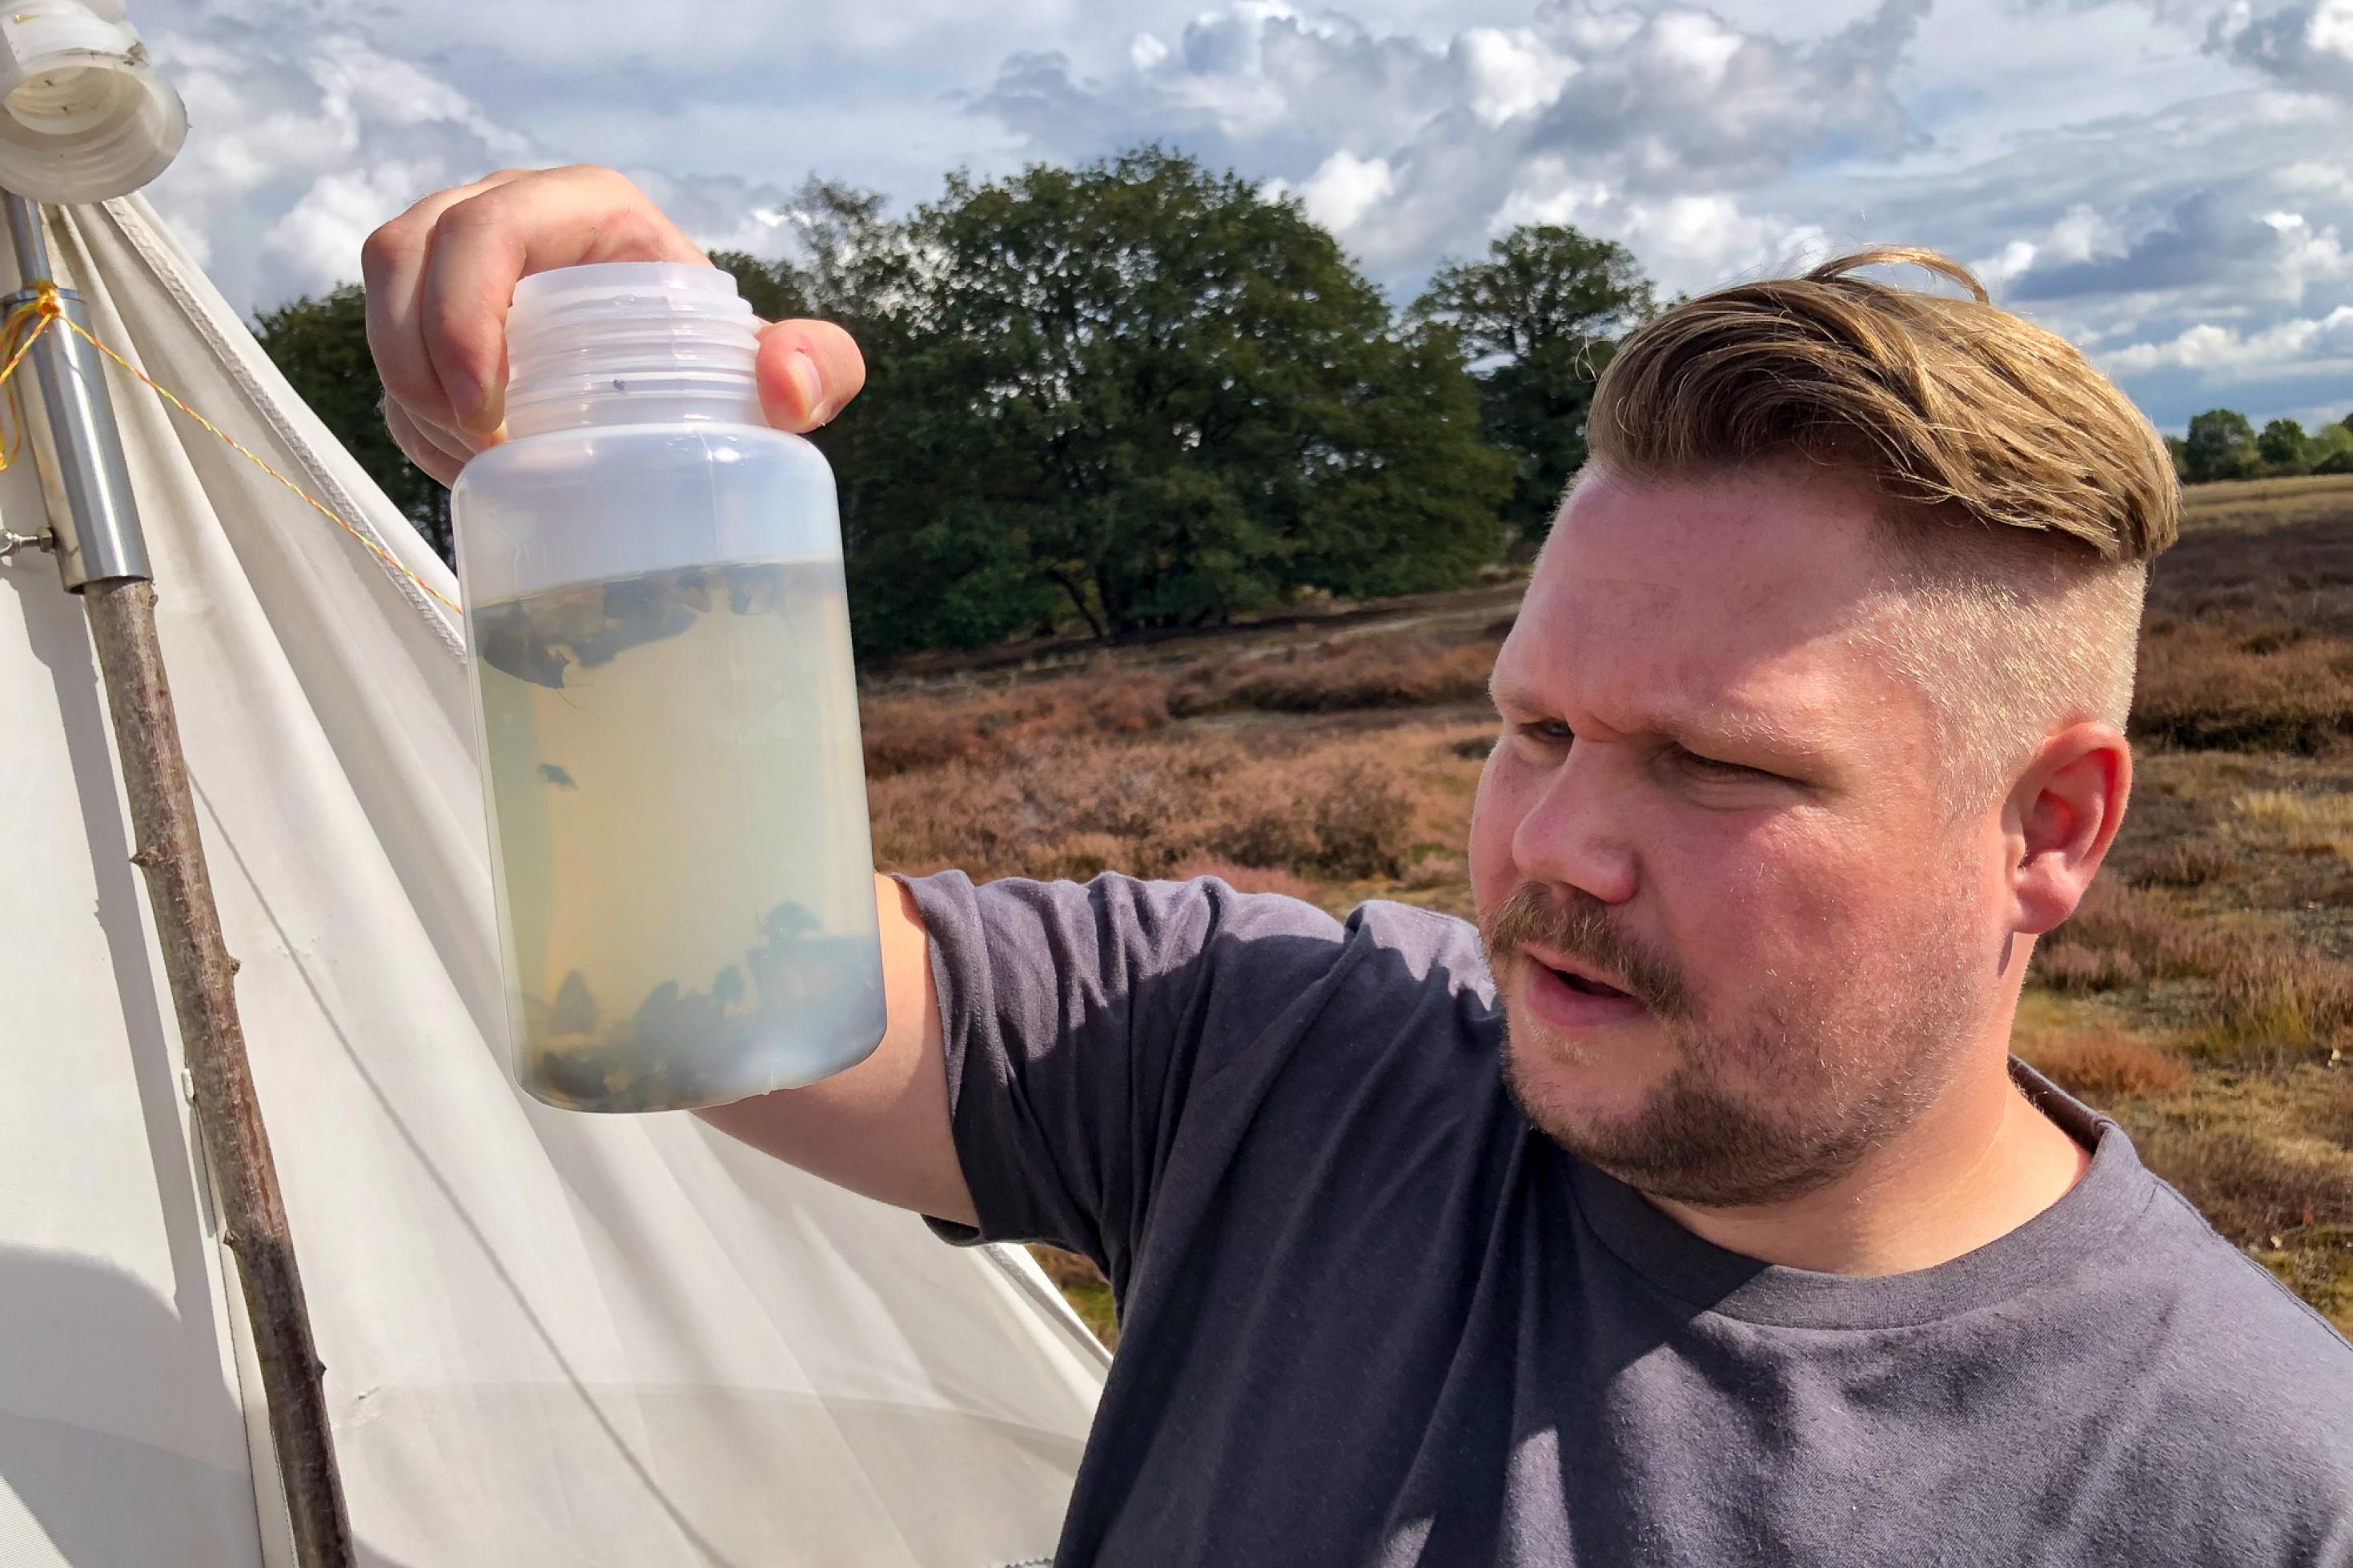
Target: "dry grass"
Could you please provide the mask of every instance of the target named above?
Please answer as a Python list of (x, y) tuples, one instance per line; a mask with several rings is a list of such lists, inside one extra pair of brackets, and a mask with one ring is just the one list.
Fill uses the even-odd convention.
[(863, 703), (877, 858), (885, 866), (917, 871), (955, 865), (978, 879), (1009, 875), (1085, 878), (1108, 868), (1153, 878), (1219, 874), (1240, 888), (1330, 900), (1332, 890), (1364, 884), (1440, 889), (1461, 878), (1469, 801), (1485, 742), (1459, 725), (1383, 724), (1378, 731), (1259, 723), (1224, 731), (1176, 723), (1175, 715), (1246, 710), (1325, 713), (1400, 702), (1451, 702), (1482, 689), (1493, 643), (1369, 637), (1283, 658), (1196, 662), (1165, 672), (1099, 665), (1081, 677), (932, 692), (869, 692)]
[(2310, 857), (2329, 856), (2353, 862), (2353, 794), (2294, 792), (2276, 788), (2242, 793), (2233, 799), (2235, 824), (2246, 837), (2268, 841), (2289, 854)]
[(953, 763), (985, 764), (1003, 762), (1048, 739), (1087, 734), (1114, 736), (1147, 733), (1169, 723), (1166, 682), (1151, 673), (1118, 671), (1106, 665), (1090, 677), (913, 695), (868, 695), (861, 700), (861, 724), (870, 778), (885, 778)]
[(2274, 626), (2250, 633), (2224, 624), (2194, 624), (2160, 617), (2152, 623), (2143, 647), (2132, 727), (2135, 737), (2149, 743), (2188, 749), (2281, 751), (2314, 755), (2339, 747), (2353, 734), (2353, 638), (2316, 634), (2284, 641)]
[(1271, 893), (1313, 901), (1318, 894), (1314, 885), (1295, 872), (1281, 868), (1242, 866), (1214, 856), (1198, 855), (1184, 859), (1170, 870), (1169, 877), (1181, 880), (1201, 878), (1216, 878), (1242, 893)]
[(2293, 1056), (2310, 1047), (2335, 1047), (2353, 1023), (2353, 968), (2283, 942), (2233, 950), (2215, 972), (2206, 1008), (2209, 1047), (2227, 1057), (2257, 1054)]
[(2249, 792), (2237, 795), (2232, 804), (2240, 817), (2285, 831), (2333, 834), (2353, 831), (2353, 795), (2336, 793), (2306, 793), (2274, 789)]
[(1467, 824), (1467, 791), (1445, 787), (1443, 771), (1466, 765), (1446, 754), (1438, 731), (1376, 737), (1339, 736), (1275, 748), (1199, 735), (1118, 742), (1052, 738), (993, 766), (963, 763), (875, 779), (870, 789), (878, 858), (893, 867), (922, 869), (955, 864), (976, 876), (1087, 877), (1108, 868), (1148, 877), (1169, 876), (1200, 858), (1341, 882), (1397, 878), (1422, 842), (1460, 843)]
[(2180, 1057), (2165, 1047), (2109, 1024), (2014, 1043), (2019, 1054), (2063, 1089), (2104, 1107), (2126, 1098), (2178, 1094), (2188, 1084), (2192, 1069)]
[(2339, 1165), (2284, 1154), (2270, 1141), (2236, 1130), (2159, 1132), (2144, 1139), (2142, 1152), (2147, 1162), (2184, 1194), (2219, 1232), (2242, 1245), (2284, 1248), (2290, 1234), (2310, 1226), (2353, 1226), (2353, 1174)]
[(2270, 927), (2227, 925), (2186, 910), (2158, 891), (2145, 891), (2121, 880), (2094, 882), (2074, 918), (2044, 938), (2035, 955), (2031, 975), (2042, 985), (2061, 994), (2143, 992), (2167, 982), (2203, 983), (2177, 990), (2170, 1010), (2202, 1055), (2216, 1059), (2291, 1059), (2336, 1046), (2353, 1032), (2353, 969)]
[(2059, 991), (2103, 991), (2212, 974), (2230, 954), (2228, 945), (2203, 923), (2188, 921), (2152, 896), (2118, 880), (2096, 880), (2072, 919), (2042, 940), (2035, 954), (2034, 973), (2042, 984)]
[(2154, 570), (2134, 721), (2135, 734), (2150, 743), (2176, 747), (2287, 752), (2316, 755), (2343, 748), (2353, 734), (2353, 481), (2336, 478), (2199, 488), (2191, 492), (2183, 541)]
[(2349, 1085), (2331, 1098), (2316, 1121), (2316, 1131), (2348, 1152), (2353, 1152), (2353, 1085)]
[(2199, 888), (2228, 879), (2240, 869), (2238, 858), (2227, 844), (2213, 838), (2196, 838), (2166, 845), (2146, 858), (2127, 876), (2136, 885), (2180, 889)]
[(1081, 674), (863, 695), (860, 707), (869, 776), (881, 778), (956, 763), (1001, 763), (1058, 738), (1134, 736), (1163, 729), (1174, 719), (1246, 710), (1289, 714), (1338, 713), (1374, 709), (1456, 704), (1483, 700), (1498, 641), (1492, 636), (1449, 642), (1410, 633), (1386, 637), (1376, 633), (1240, 658), (1200, 658), (1164, 669), (1122, 666), (1101, 655)]
[(2175, 1186), (2225, 1238), (2242, 1247), (2343, 1330), (2353, 1327), (2353, 1162), (2300, 1152), (2274, 1135), (2232, 1128), (2166, 1129), (2140, 1139), (2140, 1152), (2150, 1168)]
[(1341, 646), (1329, 643), (1236, 664), (1199, 660), (1171, 683), (1169, 710), (1180, 715), (1217, 712), (1239, 708), (1287, 713), (1316, 713), (1402, 706), (1462, 703), (1483, 699), (1496, 646), (1484, 640), (1445, 646), (1409, 635), (1401, 638), (1359, 637)]
[(2206, 484), (2189, 488), (2184, 493), (2184, 531), (2193, 538), (2219, 533), (2302, 525), (2341, 526), (2347, 516), (2353, 516), (2353, 476), (2317, 476)]

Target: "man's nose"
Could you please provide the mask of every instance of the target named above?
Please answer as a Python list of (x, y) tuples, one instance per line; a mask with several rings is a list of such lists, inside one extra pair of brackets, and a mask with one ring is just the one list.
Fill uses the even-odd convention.
[(1622, 776), (1628, 761), (1607, 754), (1607, 748), (1578, 741), (1548, 780), (1530, 810), (1519, 821), (1512, 840), (1513, 858), (1523, 879), (1577, 889), (1609, 905), (1622, 903), (1632, 898), (1639, 880), (1639, 864), (1628, 833), (1630, 780)]

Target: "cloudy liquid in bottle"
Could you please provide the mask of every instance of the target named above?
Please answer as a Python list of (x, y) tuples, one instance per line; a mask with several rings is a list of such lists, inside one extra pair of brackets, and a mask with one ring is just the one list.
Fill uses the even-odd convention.
[(491, 800), (501, 925), (517, 1079), (537, 1098), (576, 1110), (650, 1110), (708, 1105), (828, 1076), (866, 1056), (883, 1033), (876, 910), (842, 569), (837, 559), (699, 565), (549, 588), (475, 606), (470, 616)]

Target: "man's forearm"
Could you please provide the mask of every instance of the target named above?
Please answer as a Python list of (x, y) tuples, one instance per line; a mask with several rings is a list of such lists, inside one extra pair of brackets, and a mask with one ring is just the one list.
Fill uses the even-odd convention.
[(818, 1083), (698, 1111), (709, 1123), (780, 1159), (880, 1201), (964, 1224), (976, 1223), (974, 1206), (956, 1158), (951, 1131), (940, 1015), (929, 963), (928, 942), (912, 894), (894, 879), (878, 875), (875, 881), (881, 941), (888, 1024), (882, 1041), (863, 1062)]

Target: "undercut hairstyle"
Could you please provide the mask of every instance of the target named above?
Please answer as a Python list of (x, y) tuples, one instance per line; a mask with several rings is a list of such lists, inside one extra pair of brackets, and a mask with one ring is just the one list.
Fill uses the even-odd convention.
[[(2085, 719), (2124, 726), (2129, 708), (2147, 563), (2178, 537), (2179, 490), (2169, 454), (2143, 414), (2062, 338), (1996, 306), (1968, 270), (1932, 250), (1886, 247), (1841, 257), (1797, 278), (1747, 282), (1682, 302), (1628, 336), (1599, 381), (1587, 429), (1591, 463), (1632, 482), (1676, 483), (1785, 463), (1818, 465), (1866, 481), (1884, 503), (1891, 593), (1866, 637), (1924, 690), (1946, 730), (1947, 800), (1957, 811), (1982, 805), (2051, 732)], [(1862, 268), (1913, 264), (1959, 286), (1965, 295), (1899, 288), (1859, 275)]]

